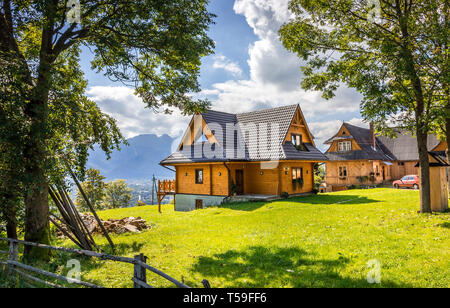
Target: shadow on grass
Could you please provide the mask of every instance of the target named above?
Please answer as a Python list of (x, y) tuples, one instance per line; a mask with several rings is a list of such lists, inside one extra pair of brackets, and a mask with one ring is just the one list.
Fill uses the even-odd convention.
[(214, 255), (210, 257), (201, 256), (190, 270), (198, 273), (207, 278), (215, 277), (227, 280), (226, 287), (250, 288), (274, 287), (410, 287), (406, 285), (401, 285), (383, 280), (381, 285), (370, 285), (365, 278), (366, 273), (361, 272), (362, 279), (357, 279), (341, 276), (338, 271), (343, 268), (351, 261), (342, 255), (334, 259), (316, 259), (306, 251), (295, 247), (285, 248), (278, 247), (268, 248), (261, 246), (253, 246), (240, 250), (230, 250), (224, 253)]
[(377, 203), (381, 201), (368, 198), (364, 196), (356, 195), (323, 195), (319, 194), (319, 195), (306, 196), (302, 197), (296, 197), (274, 201), (268, 202), (256, 202), (236, 203), (224, 204), (218, 207), (221, 208), (225, 208), (234, 210), (245, 211), (253, 211), (258, 209), (264, 206), (275, 202), (284, 203), (300, 203), (329, 205), (334, 204), (366, 204)]
[(439, 225), (440, 227), (450, 229), (450, 222), (445, 222)]
[[(81, 267), (82, 275), (92, 270), (105, 266), (106, 262), (113, 262), (93, 257), (82, 256), (60, 251), (52, 251), (50, 262), (34, 261), (27, 261), (20, 257), (20, 262), (46, 271), (63, 275), (67, 275), (69, 271), (73, 269), (73, 263), (68, 262), (75, 260), (79, 262)], [(133, 253), (138, 254), (144, 245), (145, 244), (134, 241), (129, 243), (120, 243), (115, 245), (115, 249), (114, 253), (108, 244), (101, 245), (100, 248), (103, 253), (121, 256)], [(39, 274), (33, 273), (34, 276), (44, 280), (71, 288), (75, 288), (80, 287), (75, 284), (71, 284), (47, 277)], [(99, 286), (105, 286), (108, 279), (101, 280), (90, 278), (84, 280), (82, 276), (82, 281), (89, 282)], [(123, 264), (127, 267), (127, 274), (131, 280), (133, 272), (133, 265), (124, 263)], [(45, 287), (45, 285), (33, 282), (33, 285), (40, 287)], [(71, 245), (70, 248), (78, 249), (76, 245)], [(108, 278), (112, 279), (117, 277), (112, 276)]]

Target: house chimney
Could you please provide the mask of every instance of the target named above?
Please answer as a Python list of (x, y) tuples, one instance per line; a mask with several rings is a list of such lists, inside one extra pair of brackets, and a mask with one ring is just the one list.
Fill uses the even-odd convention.
[(376, 139), (374, 130), (374, 126), (373, 122), (370, 122), (370, 140), (372, 148), (376, 151)]

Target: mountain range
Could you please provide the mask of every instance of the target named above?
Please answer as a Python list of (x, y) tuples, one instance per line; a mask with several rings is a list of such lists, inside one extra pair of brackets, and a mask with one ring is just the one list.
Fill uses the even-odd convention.
[(146, 134), (134, 137), (127, 140), (130, 145), (121, 145), (121, 151), (115, 150), (111, 155), (111, 159), (107, 160), (105, 153), (97, 147), (90, 152), (87, 167), (92, 168), (99, 169), (101, 174), (105, 176), (107, 180), (124, 179), (129, 183), (135, 183), (150, 182), (153, 176), (157, 178), (173, 178), (175, 173), (159, 165), (159, 162), (171, 154), (171, 147), (174, 139), (167, 135), (158, 136), (153, 134)]

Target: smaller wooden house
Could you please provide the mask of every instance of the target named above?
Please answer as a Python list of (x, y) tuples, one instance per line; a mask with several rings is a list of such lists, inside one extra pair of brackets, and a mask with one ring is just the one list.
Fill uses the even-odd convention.
[[(383, 183), (398, 179), (409, 174), (418, 174), (418, 169), (416, 165), (418, 162), (418, 151), (416, 138), (409, 133), (403, 130), (398, 130), (396, 139), (383, 136), (376, 136), (372, 125), (368, 129), (349, 124), (350, 123), (343, 123), (337, 134), (325, 142), (329, 147), (325, 154), (328, 159), (326, 166), (326, 182), (328, 186), (332, 186), (334, 190), (339, 190), (351, 185), (370, 185)], [(431, 135), (428, 138), (428, 150), (442, 157), (445, 157), (445, 149), (447, 145), (445, 141), (439, 141), (435, 136)]]
[(268, 199), (280, 197), (284, 193), (294, 195), (312, 192), (314, 188), (314, 172), (316, 164), (327, 160), (326, 156), (315, 147), (315, 143), (299, 105), (294, 105), (237, 114), (226, 113), (211, 110), (207, 112), (196, 114), (192, 119), (178, 147), (177, 151), (162, 161), (160, 165), (173, 167), (175, 171), (175, 206), (176, 210), (185, 211), (221, 204), (225, 199), (241, 196), (241, 200), (252, 199)]
[[(440, 156), (433, 152), (429, 152), (430, 170), (430, 196), (431, 210), (435, 212), (445, 212), (448, 208), (448, 198), (449, 198), (447, 186), (447, 169), (450, 165)], [(415, 165), (416, 168), (420, 166), (419, 163)], [(420, 167), (419, 169), (419, 176), (421, 176)], [(422, 194), (419, 195), (422, 197)]]

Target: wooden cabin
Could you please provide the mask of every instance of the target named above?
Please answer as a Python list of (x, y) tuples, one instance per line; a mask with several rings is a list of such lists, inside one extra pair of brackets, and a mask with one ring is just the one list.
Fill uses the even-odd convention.
[[(396, 138), (391, 138), (383, 136), (376, 136), (372, 125), (367, 129), (352, 125), (348, 123), (343, 123), (337, 134), (325, 142), (329, 147), (325, 154), (328, 159), (326, 167), (326, 180), (327, 186), (332, 186), (334, 190), (339, 190), (351, 185), (371, 185), (384, 183), (399, 179), (406, 175), (413, 174), (417, 175), (418, 151), (416, 138), (409, 133), (403, 130), (398, 130)], [(433, 153), (445, 158), (445, 150), (447, 145), (445, 141), (439, 141), (434, 135), (430, 135), (428, 139), (428, 149)]]
[(186, 211), (220, 204), (226, 199), (241, 196), (241, 200), (257, 198), (276, 198), (285, 193), (292, 195), (310, 193), (314, 188), (314, 172), (316, 164), (327, 159), (315, 146), (314, 139), (309, 129), (299, 105), (288, 106), (238, 114), (225, 113), (211, 110), (205, 113), (197, 114), (193, 117), (182, 139), (177, 151), (162, 161), (160, 165), (173, 167), (175, 171), (175, 210)]

